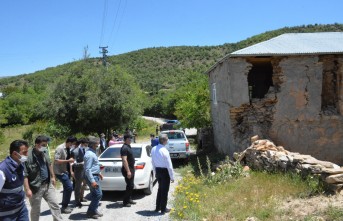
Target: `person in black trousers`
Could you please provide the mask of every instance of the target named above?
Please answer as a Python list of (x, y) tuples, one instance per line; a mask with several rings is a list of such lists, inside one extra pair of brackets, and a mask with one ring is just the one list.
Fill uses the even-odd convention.
[(132, 200), (132, 194), (134, 187), (134, 179), (135, 171), (134, 167), (135, 161), (132, 150), (130, 145), (131, 143), (132, 135), (130, 134), (125, 134), (124, 137), (124, 143), (121, 149), (122, 167), (122, 175), (124, 176), (126, 184), (126, 191), (123, 200), (123, 206), (126, 207), (132, 207), (130, 206), (137, 203)]
[(170, 184), (170, 182), (174, 183), (174, 174), (173, 167), (170, 156), (169, 152), (165, 146), (167, 145), (168, 141), (168, 136), (165, 134), (161, 134), (159, 137), (159, 144), (152, 149), (151, 153), (153, 166), (159, 186), (157, 195), (155, 212), (161, 211), (163, 213), (167, 213), (171, 211), (167, 207), (168, 195)]

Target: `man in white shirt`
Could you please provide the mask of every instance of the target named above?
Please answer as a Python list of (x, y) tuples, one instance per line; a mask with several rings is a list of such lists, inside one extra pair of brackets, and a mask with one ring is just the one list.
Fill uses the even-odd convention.
[(170, 185), (170, 182), (174, 182), (174, 174), (173, 167), (169, 152), (166, 147), (168, 140), (168, 136), (165, 134), (160, 134), (159, 139), (159, 144), (152, 149), (151, 153), (153, 166), (159, 186), (157, 195), (155, 212), (161, 211), (161, 213), (167, 213), (171, 210), (167, 208), (168, 194), (169, 189)]

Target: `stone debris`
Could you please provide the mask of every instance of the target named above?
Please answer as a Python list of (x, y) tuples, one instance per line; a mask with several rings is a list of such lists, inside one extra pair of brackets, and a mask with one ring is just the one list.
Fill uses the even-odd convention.
[(260, 139), (257, 135), (250, 138), (252, 145), (240, 153), (234, 153), (234, 158), (239, 162), (243, 160), (251, 169), (264, 170), (272, 172), (273, 171), (289, 171), (299, 173), (303, 175), (318, 175), (323, 183), (327, 190), (336, 193), (340, 193), (343, 189), (343, 168), (331, 162), (318, 160), (310, 155), (305, 155), (298, 153), (287, 151), (284, 147), (275, 145), (272, 141), (265, 139)]

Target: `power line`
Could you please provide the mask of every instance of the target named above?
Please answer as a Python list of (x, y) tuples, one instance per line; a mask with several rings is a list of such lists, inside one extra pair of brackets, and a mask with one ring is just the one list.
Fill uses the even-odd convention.
[(102, 24), (101, 33), (99, 45), (101, 45), (102, 44), (104, 35), (105, 23), (107, 15), (108, 7), (108, 0), (105, 0), (104, 3), (104, 8), (103, 15)]
[(117, 19), (119, 11), (121, 4), (122, 1), (120, 0), (119, 3), (118, 9), (117, 9), (115, 17), (112, 28), (110, 35), (110, 39), (111, 39), (113, 32)]
[(125, 0), (125, 1), (122, 11), (120, 18), (118, 23), (117, 22), (117, 17), (119, 13), (119, 10), (121, 6), (121, 0), (117, 11), (117, 13), (115, 19), (115, 21), (112, 28), (108, 44), (111, 41), (112, 37), (115, 27), (115, 23), (117, 23), (118, 24), (116, 30), (115, 33), (115, 38), (117, 35), (122, 21), (125, 13), (127, 2), (127, 0)]

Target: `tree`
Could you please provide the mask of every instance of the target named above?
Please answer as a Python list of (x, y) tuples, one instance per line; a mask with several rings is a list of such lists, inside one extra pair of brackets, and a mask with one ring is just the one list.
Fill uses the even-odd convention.
[(176, 98), (175, 110), (176, 108), (175, 114), (182, 124), (183, 127), (190, 128), (194, 127), (197, 128), (203, 128), (207, 127), (211, 125), (210, 106), (208, 83), (207, 77), (203, 74), (197, 78), (197, 81), (193, 81), (177, 90)]
[(95, 65), (85, 62), (81, 62), (78, 66), (73, 67), (68, 75), (59, 81), (47, 100), (45, 113), (47, 118), (53, 119), (58, 123), (64, 126), (68, 126), (72, 133), (82, 132), (83, 133), (100, 133), (108, 130), (111, 128), (122, 128), (133, 122), (143, 111), (144, 97), (139, 88), (132, 77), (123, 71), (118, 67), (110, 67), (107, 69), (99, 65)]

